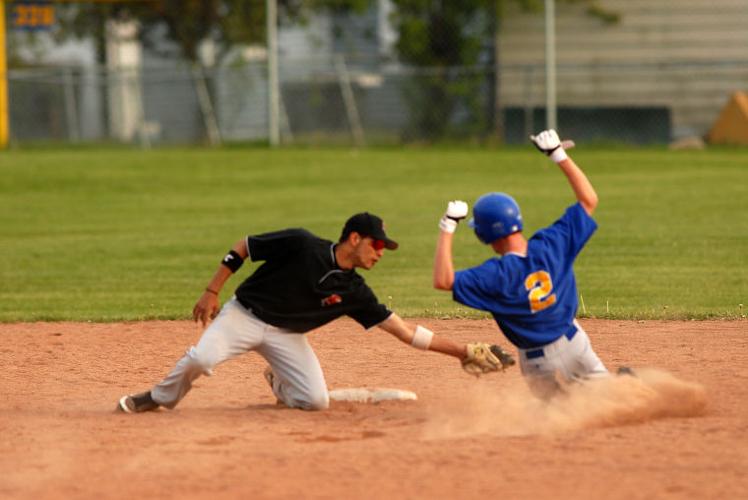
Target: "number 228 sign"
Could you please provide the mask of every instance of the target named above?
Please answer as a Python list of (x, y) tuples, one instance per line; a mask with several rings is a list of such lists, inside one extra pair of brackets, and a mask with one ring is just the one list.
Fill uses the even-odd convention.
[(11, 10), (10, 17), (12, 28), (22, 30), (45, 30), (51, 28), (55, 22), (55, 14), (54, 5), (48, 2), (35, 2), (30, 1), (26, 2), (14, 2), (9, 5)]

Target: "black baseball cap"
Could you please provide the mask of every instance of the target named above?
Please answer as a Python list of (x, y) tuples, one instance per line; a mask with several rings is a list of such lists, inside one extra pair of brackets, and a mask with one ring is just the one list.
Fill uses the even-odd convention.
[(346, 222), (340, 238), (341, 242), (347, 239), (351, 232), (355, 232), (362, 236), (368, 236), (374, 239), (384, 241), (386, 249), (394, 250), (398, 248), (398, 243), (388, 238), (384, 230), (384, 224), (381, 218), (367, 212), (352, 215)]

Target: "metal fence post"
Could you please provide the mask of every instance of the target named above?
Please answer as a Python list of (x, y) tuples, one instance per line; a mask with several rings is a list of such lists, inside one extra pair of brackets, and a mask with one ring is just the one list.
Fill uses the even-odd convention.
[(532, 64), (524, 67), (524, 134), (526, 139), (535, 132), (534, 116), (533, 93), (532, 84), (533, 86), (534, 73)]
[(546, 128), (551, 129), (557, 129), (556, 77), (555, 28), (555, 0), (545, 0), (545, 56), (546, 78)]
[(279, 90), (278, 57), (277, 22), (277, 0), (266, 0), (267, 44), (268, 78), (268, 112), (269, 142), (272, 147), (278, 146), (280, 142), (279, 121)]
[(355, 146), (360, 147), (365, 146), (365, 138), (353, 91), (350, 80), (350, 76), (342, 53), (335, 56), (335, 66), (346, 112), (353, 138)]
[(77, 100), (75, 96), (75, 83), (73, 77), (72, 70), (69, 68), (64, 68), (63, 71), (64, 98), (65, 102), (65, 112), (67, 121), (68, 133), (68, 138), (73, 142), (78, 142), (80, 139)]
[(195, 84), (198, 100), (209, 141), (211, 145), (220, 145), (222, 141), (220, 130), (216, 116), (215, 111), (207, 84), (207, 77), (202, 65), (197, 64), (192, 67), (192, 73)]

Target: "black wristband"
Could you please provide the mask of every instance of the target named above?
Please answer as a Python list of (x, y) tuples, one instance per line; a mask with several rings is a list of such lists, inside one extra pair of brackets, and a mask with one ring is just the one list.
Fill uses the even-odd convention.
[(221, 263), (228, 268), (234, 273), (242, 266), (244, 260), (237, 252), (232, 249), (223, 258)]

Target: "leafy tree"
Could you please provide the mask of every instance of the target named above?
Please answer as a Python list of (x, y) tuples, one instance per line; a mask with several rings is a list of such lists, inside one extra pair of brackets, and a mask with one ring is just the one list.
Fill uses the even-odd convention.
[[(393, 17), (399, 36), (396, 47), (400, 61), (408, 65), (427, 69), (419, 79), (404, 88), (417, 136), (412, 138), (435, 140), (483, 135), (502, 136), (496, 87), (497, 75), (485, 68), (498, 68), (499, 55), (496, 42), (505, 18), (506, 7), (511, 1), (526, 11), (542, 11), (544, 0), (391, 0), (396, 7)], [(93, 35), (99, 45), (99, 59), (104, 60), (105, 22), (110, 18), (128, 15), (138, 20), (142, 27), (142, 41), (152, 50), (162, 49), (164, 38), (173, 41), (183, 57), (198, 64), (200, 42), (210, 39), (215, 42), (219, 60), (233, 47), (239, 44), (264, 44), (266, 37), (266, 13), (265, 0), (153, 0), (148, 2), (130, 2), (123, 4), (104, 2), (84, 2), (73, 4), (57, 4), (58, 18), (64, 28), (59, 35)], [(362, 12), (371, 5), (371, 0), (278, 0), (279, 17), (301, 23), (311, 12)], [(587, 4), (587, 13), (608, 22), (617, 22), (617, 15), (601, 8), (595, 0), (558, 0), (562, 2)]]
[[(143, 43), (152, 50), (158, 50), (164, 38), (173, 41), (180, 50), (182, 56), (190, 61), (199, 62), (199, 44), (208, 39), (214, 41), (219, 52), (219, 58), (236, 45), (247, 44), (266, 44), (266, 0), (153, 0), (148, 2), (111, 3), (107, 2), (84, 2), (73, 4), (57, 4), (58, 19), (64, 28), (59, 32), (60, 37), (93, 35), (99, 44), (99, 56), (103, 61), (105, 38), (104, 33), (106, 20), (126, 16), (136, 19), (141, 25)], [(368, 0), (277, 0), (280, 18), (303, 22), (310, 12), (326, 10), (333, 12), (346, 11), (361, 11), (368, 6)]]
[[(541, 11), (545, 2), (541, 0), (462, 0), (458, 2), (447, 0), (392, 0), (396, 7), (394, 18), (399, 34), (397, 49), (400, 59), (407, 64), (428, 69), (416, 82), (408, 85), (404, 90), (411, 109), (414, 129), (423, 139), (432, 140), (466, 137), (492, 133), (498, 137), (502, 136), (497, 87), (497, 74), (492, 70), (500, 66), (497, 40), (506, 15), (506, 6), (512, 1), (525, 11)], [(616, 14), (602, 8), (593, 0), (561, 0), (567, 3), (587, 3), (587, 13), (608, 22), (616, 22), (618, 18)], [(490, 102), (480, 102), (480, 95), (487, 96)]]
[[(450, 137), (473, 136), (477, 129), (485, 128), (485, 107), (475, 100), (475, 96), (481, 95), (480, 88), (484, 84), (482, 75), (474, 70), (483, 51), (483, 41), (490, 38), (490, 23), (484, 14), (491, 4), (486, 0), (465, 0), (461, 2), (413, 0), (393, 0), (396, 5), (395, 21), (399, 35), (396, 47), (400, 60), (409, 65), (428, 69), (406, 85), (404, 91), (411, 110), (412, 126), (408, 129), (419, 135), (418, 139), (438, 140)], [(462, 119), (456, 121), (455, 116), (461, 111)]]
[[(201, 61), (200, 46), (205, 41), (213, 41), (215, 61), (222, 62), (235, 46), (255, 44), (266, 45), (266, 0), (151, 0), (146, 2), (138, 1), (114, 3), (110, 2), (82, 2), (56, 5), (58, 20), (62, 28), (55, 34), (60, 39), (72, 37), (91, 37), (96, 41), (98, 60), (103, 63), (106, 57), (106, 24), (109, 19), (135, 19), (140, 27), (140, 39), (144, 46), (152, 52), (165, 57), (181, 57), (197, 66), (202, 66), (207, 61)], [(308, 13), (326, 9), (332, 12), (363, 10), (368, 4), (368, 0), (277, 0), (279, 18), (303, 23)], [(209, 95), (214, 92), (212, 79), (206, 78), (200, 81)], [(212, 114), (209, 109), (203, 109), (204, 113)]]

